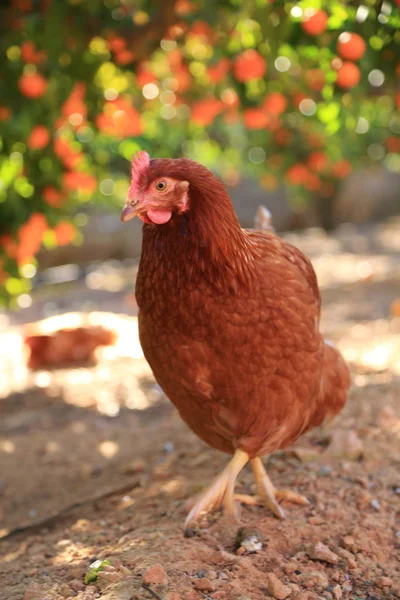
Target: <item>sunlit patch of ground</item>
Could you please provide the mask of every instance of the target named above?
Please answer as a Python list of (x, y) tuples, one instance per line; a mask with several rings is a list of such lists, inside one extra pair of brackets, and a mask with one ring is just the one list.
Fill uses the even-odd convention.
[[(338, 345), (353, 369), (353, 384), (345, 411), (327, 428), (313, 431), (293, 448), (278, 453), (269, 460), (269, 472), (276, 485), (295, 488), (311, 500), (311, 507), (287, 507), (288, 520), (281, 523), (259, 508), (243, 508), (242, 519), (262, 540), (262, 549), (255, 554), (237, 555), (235, 541), (238, 527), (218, 515), (203, 522), (190, 538), (183, 538), (184, 500), (204, 487), (217, 473), (226, 458), (203, 445), (187, 428), (156, 385), (142, 355), (137, 334), (136, 306), (132, 294), (132, 266), (126, 269), (115, 263), (89, 271), (97, 275), (72, 282), (67, 294), (60, 294), (59, 283), (37, 291), (37, 301), (17, 315), (2, 315), (0, 337), (0, 463), (0, 535), (55, 515), (51, 526), (19, 534), (3, 541), (0, 547), (0, 600), (20, 600), (28, 588), (31, 600), (93, 599), (151, 598), (142, 586), (145, 570), (159, 562), (169, 578), (168, 585), (151, 587), (164, 600), (240, 600), (260, 600), (269, 596), (266, 581), (271, 572), (285, 585), (289, 600), (393, 598), (399, 593), (395, 544), (400, 534), (395, 524), (395, 511), (399, 504), (398, 467), (400, 448), (400, 319), (393, 307), (400, 296), (399, 224), (373, 227), (367, 236), (345, 227), (331, 238), (317, 230), (287, 237), (312, 257), (321, 284), (323, 300), (322, 328), (326, 337)], [(55, 315), (43, 325), (51, 328), (71, 327), (83, 322), (106, 325), (117, 332), (116, 344), (96, 350), (97, 364), (31, 372), (26, 367), (20, 324)], [(92, 560), (109, 558), (113, 565), (90, 587), (82, 584), (85, 572)], [(310, 545), (324, 543), (339, 558), (336, 565), (310, 558)], [(239, 492), (254, 492), (251, 472), (245, 469), (239, 479)], [(65, 516), (64, 511), (79, 503)]]

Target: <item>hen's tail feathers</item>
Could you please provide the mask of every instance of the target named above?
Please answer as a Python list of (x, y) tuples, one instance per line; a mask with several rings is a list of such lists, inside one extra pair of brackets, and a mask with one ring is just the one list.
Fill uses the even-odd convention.
[(346, 401), (348, 389), (351, 381), (349, 368), (343, 357), (334, 345), (329, 341), (325, 341), (324, 348), (324, 358), (321, 379), (319, 403), (311, 425), (314, 427), (320, 425), (325, 419), (330, 420), (341, 411)]
[(272, 224), (272, 216), (270, 211), (264, 206), (260, 205), (257, 210), (257, 212), (254, 221), (255, 229), (263, 231), (270, 231), (274, 232), (275, 230)]

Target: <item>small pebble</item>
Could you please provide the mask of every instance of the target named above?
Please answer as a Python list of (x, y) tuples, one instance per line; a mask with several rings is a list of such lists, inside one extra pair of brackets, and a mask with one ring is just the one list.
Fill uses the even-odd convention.
[(349, 558), (347, 562), (347, 565), (350, 570), (356, 569), (357, 568), (357, 564), (355, 560), (353, 558)]
[(198, 579), (194, 584), (194, 586), (197, 590), (206, 592), (208, 591), (210, 592), (215, 590), (215, 584), (205, 577)]
[(84, 582), (78, 579), (75, 579), (70, 582), (69, 581), (69, 586), (76, 592), (82, 591), (85, 587)]
[(310, 572), (301, 573), (300, 579), (304, 586), (309, 589), (312, 589), (316, 587), (320, 587), (324, 589), (328, 587), (329, 583), (327, 575), (321, 571), (312, 571)]
[(297, 564), (291, 563), (287, 564), (289, 565), (285, 565), (283, 569), (286, 575), (287, 573), (287, 575), (291, 574), (297, 570)]
[(268, 591), (273, 597), (278, 600), (285, 600), (293, 591), (291, 587), (284, 585), (277, 577), (274, 573), (268, 573), (266, 577), (266, 586)]
[(333, 469), (333, 467), (328, 465), (321, 465), (319, 472), (322, 476), (326, 476), (332, 473)]
[(331, 564), (335, 564), (339, 561), (339, 557), (329, 549), (326, 545), (321, 542), (316, 543), (311, 545), (308, 549), (308, 554), (311, 559), (323, 561)]
[(334, 597), (336, 600), (340, 600), (341, 599), (343, 594), (340, 585), (336, 585), (332, 590), (332, 593)]
[(315, 525), (321, 525), (325, 523), (325, 519), (323, 517), (319, 516), (311, 516), (308, 520), (309, 523)]
[(380, 510), (381, 506), (378, 500), (376, 499), (372, 499), (370, 503), (371, 507), (375, 510), (378, 511)]
[(148, 585), (167, 585), (169, 580), (167, 575), (163, 567), (159, 564), (155, 564), (147, 569), (143, 574), (143, 582)]
[(169, 453), (173, 452), (174, 450), (174, 444), (171, 442), (166, 442), (163, 447), (164, 452)]
[(375, 583), (380, 589), (387, 587), (391, 587), (393, 585), (393, 581), (389, 577), (383, 576), (377, 579)]
[(204, 570), (200, 570), (197, 574), (198, 578), (203, 578), (207, 576), (208, 575), (208, 571), (203, 569)]

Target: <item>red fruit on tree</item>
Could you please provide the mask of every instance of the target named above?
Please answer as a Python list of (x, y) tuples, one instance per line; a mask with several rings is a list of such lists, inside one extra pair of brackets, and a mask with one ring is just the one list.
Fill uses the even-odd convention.
[(274, 135), (274, 139), (277, 144), (281, 146), (285, 146), (292, 142), (293, 136), (293, 134), (289, 131), (285, 129), (278, 129)]
[(55, 226), (54, 231), (55, 236), (57, 244), (61, 246), (70, 244), (74, 238), (76, 234), (76, 230), (74, 226), (70, 223), (66, 221), (61, 221)]
[(309, 35), (316, 36), (321, 34), (326, 31), (328, 16), (326, 12), (322, 10), (318, 10), (306, 15), (301, 25), (303, 30)]
[(45, 93), (47, 86), (47, 80), (41, 75), (37, 73), (33, 73), (31, 74), (23, 74), (20, 78), (18, 82), (18, 86), (20, 90), (23, 95), (29, 98), (35, 99), (41, 97)]
[(243, 52), (236, 57), (234, 61), (233, 70), (235, 78), (240, 82), (244, 82), (263, 77), (267, 71), (267, 65), (264, 57), (260, 55), (255, 49), (250, 49)]
[(7, 121), (10, 117), (12, 114), (11, 110), (7, 107), (3, 105), (1, 105), (0, 108), (0, 121)]
[(308, 173), (308, 174), (304, 182), (304, 187), (310, 191), (316, 192), (320, 189), (321, 183), (319, 177), (314, 173)]
[(320, 91), (324, 87), (325, 83), (325, 73), (320, 69), (311, 69), (305, 72), (305, 79), (307, 84), (309, 88), (315, 91)]
[(342, 62), (342, 65), (338, 68), (337, 73), (336, 85), (344, 89), (350, 89), (354, 87), (359, 83), (361, 76), (360, 70), (358, 66), (351, 62)]
[(247, 129), (264, 129), (268, 126), (269, 122), (269, 116), (260, 108), (249, 108), (244, 110), (244, 123)]
[(307, 180), (309, 176), (309, 172), (306, 166), (300, 163), (297, 163), (291, 167), (290, 167), (286, 173), (287, 180), (292, 184), (296, 185), (303, 184)]
[(227, 57), (223, 58), (217, 63), (209, 67), (207, 71), (209, 78), (212, 83), (218, 83), (223, 80), (226, 75), (230, 70), (231, 62)]
[(214, 98), (207, 99), (201, 100), (193, 104), (192, 111), (192, 120), (195, 124), (206, 126), (211, 124), (216, 117), (224, 108), (223, 102)]
[(366, 49), (366, 44), (363, 38), (359, 34), (355, 33), (344, 32), (338, 37), (337, 47), (337, 51), (341, 58), (347, 60), (356, 61), (360, 59), (364, 56)]
[(112, 52), (117, 53), (121, 52), (126, 49), (127, 42), (124, 38), (117, 36), (111, 36), (109, 39), (109, 46)]
[(85, 96), (86, 92), (86, 84), (78, 81), (74, 85), (66, 101), (63, 103), (61, 111), (63, 116), (67, 118), (76, 113), (80, 114), (84, 119), (87, 115), (87, 107), (84, 101)]
[(37, 51), (35, 44), (31, 41), (25, 41), (21, 46), (21, 56), (22, 60), (26, 63), (35, 64), (39, 64), (43, 62), (46, 58), (45, 52), (41, 51)]
[(299, 108), (300, 103), (308, 97), (303, 93), (301, 92), (297, 92), (299, 93), (295, 93), (292, 98), (293, 105), (297, 108)]
[(118, 64), (122, 65), (126, 65), (131, 63), (134, 61), (135, 57), (134, 53), (128, 50), (123, 50), (115, 54), (115, 62)]
[(282, 93), (276, 92), (272, 92), (265, 99), (263, 107), (269, 114), (277, 116), (283, 113), (286, 109), (287, 105), (287, 101), (285, 97)]
[(45, 186), (42, 191), (43, 198), (48, 205), (57, 208), (61, 206), (65, 200), (65, 195), (59, 190), (53, 186)]
[(386, 141), (386, 146), (389, 152), (392, 153), (400, 153), (400, 138), (399, 138), (395, 136), (390, 136)]
[(89, 174), (75, 171), (65, 172), (62, 176), (63, 185), (66, 191), (74, 191), (77, 189), (83, 190), (89, 192), (94, 192), (97, 186), (97, 181), (95, 177)]
[(333, 165), (332, 170), (332, 175), (338, 178), (344, 178), (350, 173), (352, 169), (351, 165), (349, 161), (345, 159), (341, 159)]
[(41, 125), (37, 125), (32, 129), (31, 133), (28, 138), (27, 143), (28, 147), (32, 149), (42, 149), (47, 146), (50, 140), (50, 132), (45, 126)]
[(309, 156), (307, 162), (309, 168), (313, 170), (318, 172), (322, 171), (326, 169), (328, 165), (328, 157), (322, 152), (312, 152)]

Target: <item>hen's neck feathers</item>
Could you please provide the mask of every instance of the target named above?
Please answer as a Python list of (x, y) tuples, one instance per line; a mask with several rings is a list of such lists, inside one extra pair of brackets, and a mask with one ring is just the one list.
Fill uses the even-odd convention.
[(211, 284), (224, 285), (234, 288), (246, 281), (249, 270), (245, 268), (249, 258), (251, 246), (247, 235), (241, 228), (228, 195), (222, 183), (204, 167), (186, 159), (169, 160), (165, 159), (151, 160), (150, 175), (152, 179), (160, 175), (167, 175), (177, 179), (189, 181), (189, 210), (181, 215), (176, 214), (167, 225), (160, 226), (144, 225), (143, 234), (142, 261), (152, 257), (157, 259), (159, 266), (168, 270), (177, 269), (182, 275), (186, 273), (192, 280), (199, 276), (207, 279)]

